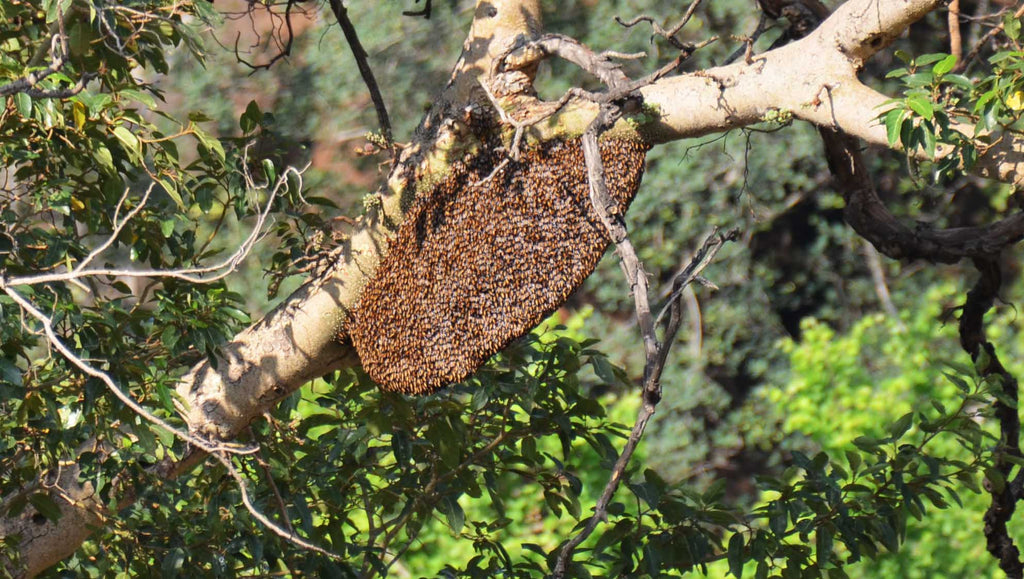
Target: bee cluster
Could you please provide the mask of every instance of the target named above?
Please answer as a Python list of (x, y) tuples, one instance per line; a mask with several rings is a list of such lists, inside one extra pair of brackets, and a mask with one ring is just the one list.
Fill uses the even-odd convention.
[[(610, 241), (590, 202), (587, 172), (580, 139), (554, 142), (523, 152), (519, 161), (512, 161), (492, 146), (464, 162), (455, 163), (447, 177), (415, 201), (346, 327), (367, 373), (385, 389), (420, 395), (466, 378), (493, 354), (527, 332), (560, 306), (595, 268)], [(620, 211), (625, 212), (640, 185), (647, 145), (635, 141), (603, 139), (600, 146), (608, 188)]]

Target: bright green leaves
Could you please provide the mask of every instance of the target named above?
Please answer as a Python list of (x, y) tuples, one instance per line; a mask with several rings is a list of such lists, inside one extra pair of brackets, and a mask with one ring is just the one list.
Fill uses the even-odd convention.
[[(622, 428), (606, 420), (602, 406), (590, 400), (585, 384), (599, 384), (589, 361), (598, 354), (569, 336), (565, 327), (554, 326), (518, 342), (498, 356), (467, 383), (435, 396), (409, 397), (383, 392), (352, 371), (306, 388), (275, 411), (275, 423), (253, 425), (277, 487), (288, 504), (293, 527), (305, 529), (322, 544), (334, 537), (334, 550), (350, 553), (349, 564), (380, 570), (397, 550), (407, 553), (403, 564), (416, 566), (421, 576), (439, 576), (444, 568), (465, 577), (542, 576), (549, 571), (550, 558), (568, 532), (590, 509), (606, 474), (596, 448), (608, 448), (608, 459), (617, 456), (610, 440), (620, 440)], [(277, 549), (276, 540), (259, 533), (265, 551)], [(227, 555), (232, 565), (249, 565), (243, 553)], [(258, 496), (268, 497), (265, 477), (258, 477)], [(521, 546), (508, 540), (508, 536), (527, 537), (532, 546)], [(435, 545), (443, 539), (450, 548), (439, 554)], [(293, 505), (309, 502), (309, 514)], [(232, 505), (239, 521), (249, 517)], [(609, 551), (619, 550), (615, 543), (607, 543)], [(619, 504), (618, 515), (628, 510)]]
[[(0, 86), (49, 65), (51, 24), (63, 12), (68, 33), (68, 60), (61, 70), (37, 83), (32, 94), (22, 91), (0, 99), (0, 168), (5, 185), (0, 190), (0, 276), (67, 272), (80, 264), (92, 250), (106, 243), (108, 248), (91, 262), (91, 267), (129, 270), (190, 268), (233, 253), (252, 225), (252, 204), (260, 193), (247, 190), (237, 142), (223, 139), (208, 126), (170, 112), (159, 89), (148, 81), (167, 68), (170, 47), (183, 43), (199, 50), (194, 11), (211, 12), (207, 3), (148, 1), (121, 3), (31, 0), (0, 3)], [(5, 296), (0, 296), (0, 433), (0, 497), (25, 491), (49, 469), (77, 458), (82, 482), (90, 482), (113, 512), (120, 507), (111, 480), (134, 481), (150, 477), (142, 468), (175, 453), (173, 436), (143, 420), (112, 396), (101, 381), (82, 374), (46, 345), (38, 326)], [(60, 281), (18, 290), (53, 319), (55, 331), (77, 354), (104, 371), (145, 407), (173, 422), (178, 420), (174, 390), (183, 368), (214, 352), (251, 319), (246, 297), (229, 291), (223, 283), (194, 284), (176, 280), (107, 275), (91, 277), (76, 285)], [(140, 546), (135, 532), (154, 524), (173, 528), (168, 519), (181, 505), (148, 503), (111, 534), (125, 533), (123, 545)], [(148, 543), (133, 575), (161, 567), (172, 576), (198, 559), (180, 544), (163, 547), (153, 556)], [(53, 520), (59, 512), (46, 494), (26, 492), (22, 507)], [(96, 558), (89, 565), (88, 573), (113, 575), (113, 568), (130, 569), (132, 564)], [(91, 78), (82, 91), (57, 98), (37, 91), (69, 91), (85, 76)], [(86, 440), (102, 445), (103, 451), (80, 453)]]
[[(937, 159), (936, 175), (947, 175), (970, 168), (977, 159), (978, 150), (984, 148), (1001, 130), (1020, 130), (1023, 126), (1021, 117), (1024, 112), (1024, 51), (1006, 51), (997, 53), (988, 59), (988, 75), (973, 79), (954, 72), (958, 64), (955, 55), (929, 54), (914, 58), (898, 50), (895, 54), (908, 66), (889, 72), (888, 77), (899, 79), (905, 86), (904, 97), (888, 101), (893, 107), (882, 114), (890, 146), (900, 146), (909, 152), (922, 151), (928, 159)], [(1013, 24), (1006, 24), (1006, 34), (1012, 38), (1019, 33), (1020, 23), (1011, 17)]]
[(264, 120), (262, 111), (256, 101), (250, 101), (240, 118), (239, 125), (243, 134), (251, 134), (263, 124)]
[(951, 118), (948, 109), (956, 106), (960, 100), (951, 97), (951, 90), (972, 88), (972, 82), (962, 76), (949, 74), (956, 65), (956, 57), (951, 55), (931, 54), (912, 59), (907, 55), (897, 51), (897, 55), (908, 64), (907, 68), (897, 70), (890, 73), (888, 78), (899, 78), (907, 88), (904, 99), (894, 99), (889, 103), (897, 105), (883, 115), (890, 146), (900, 146), (909, 151), (921, 149), (930, 160), (936, 158), (937, 147), (941, 144), (959, 143), (964, 140), (963, 135), (951, 126)]
[(1021, 36), (1022, 21), (1011, 11), (1007, 11), (1003, 17), (1004, 33), (1010, 40), (1017, 42), (1020, 40)]

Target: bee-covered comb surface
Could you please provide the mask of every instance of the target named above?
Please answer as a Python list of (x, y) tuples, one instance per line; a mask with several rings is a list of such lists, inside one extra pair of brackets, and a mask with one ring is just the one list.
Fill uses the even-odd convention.
[[(347, 328), (366, 372), (385, 389), (422, 394), (465, 379), (492, 355), (531, 329), (563, 303), (594, 269), (610, 241), (591, 204), (581, 141), (553, 142), (525, 152), (496, 171), (506, 156), (489, 149), (453, 166), (446, 178), (416, 200), (389, 246), (376, 274), (368, 284)], [(647, 146), (636, 141), (603, 139), (600, 146), (608, 189), (624, 213), (640, 185)]]

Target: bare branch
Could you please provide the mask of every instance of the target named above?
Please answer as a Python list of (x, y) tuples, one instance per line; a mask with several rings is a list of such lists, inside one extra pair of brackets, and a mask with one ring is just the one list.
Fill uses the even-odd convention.
[(612, 126), (621, 112), (618, 106), (603, 104), (599, 114), (582, 137), (583, 150), (586, 161), (591, 194), (591, 204), (615, 246), (616, 252), (634, 298), (637, 320), (640, 327), (645, 349), (645, 363), (641, 397), (641, 407), (629, 437), (613, 468), (605, 487), (595, 506), (594, 511), (580, 532), (564, 544), (556, 560), (552, 575), (556, 579), (564, 577), (576, 548), (589, 537), (601, 522), (607, 520), (607, 509), (623, 477), (633, 454), (661, 398), (661, 377), (667, 357), (681, 323), (683, 305), (679, 297), (681, 293), (711, 261), (725, 241), (736, 238), (736, 231), (723, 236), (714, 231), (688, 267), (675, 278), (670, 302), (671, 314), (661, 342), (657, 339), (649, 301), (646, 273), (628, 237), (622, 215), (614, 211), (616, 206), (607, 190), (598, 142), (599, 134)]
[(651, 17), (647, 15), (640, 15), (625, 23), (619, 16), (615, 16), (615, 21), (619, 24), (627, 28), (631, 28), (640, 22), (646, 22), (650, 24), (655, 35), (664, 38), (677, 49), (682, 50), (686, 50), (686, 45), (674, 37), (682, 30), (692, 17), (703, 0), (694, 0), (690, 5), (683, 17), (676, 25), (667, 30), (663, 28)]
[[(410, 16), (415, 17), (422, 16), (426, 19), (429, 20), (431, 16), (432, 6), (432, 0), (425, 0), (424, 7), (420, 10), (409, 10), (401, 12), (405, 16)], [(420, 0), (416, 0), (417, 4)]]
[(376, 112), (381, 130), (385, 140), (389, 146), (393, 145), (392, 129), (386, 106), (371, 68), (368, 62), (368, 56), (359, 39), (354, 26), (348, 16), (343, 0), (330, 0), (330, 6), (338, 22), (351, 49), (359, 71), (368, 90)]
[[(112, 245), (129, 219), (141, 210), (154, 185), (149, 185), (143, 199), (121, 223), (117, 224), (117, 215), (125, 198), (118, 203), (114, 218), (115, 228), (105, 242), (91, 252), (79, 265), (69, 272), (16, 277), (3, 280), (7, 287), (33, 285), (59, 282), (68, 282), (86, 277), (104, 276), (121, 277), (172, 278), (199, 284), (211, 283), (220, 280), (234, 272), (263, 235), (263, 227), (277, 197), (289, 187), (289, 177), (293, 176), (301, 186), (302, 173), (306, 170), (288, 167), (277, 180), (270, 190), (266, 203), (260, 212), (250, 234), (238, 247), (234, 252), (222, 261), (212, 265), (171, 270), (142, 270), (87, 267), (97, 256)], [(246, 175), (246, 180), (251, 189), (264, 188), (252, 181), (251, 176)], [(211, 276), (204, 275), (214, 272), (218, 272)]]

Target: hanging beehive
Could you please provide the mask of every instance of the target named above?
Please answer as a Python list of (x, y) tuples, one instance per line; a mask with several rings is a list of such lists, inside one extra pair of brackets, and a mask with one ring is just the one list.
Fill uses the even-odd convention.
[[(369, 282), (347, 328), (367, 374), (385, 389), (415, 394), (428, 393), (466, 378), (493, 354), (527, 332), (560, 306), (594, 269), (610, 241), (591, 204), (586, 169), (580, 139), (565, 142), (552, 142), (522, 153), (520, 161), (510, 161), (496, 171), (506, 155), (491, 148), (453, 166), (446, 178), (416, 200), (389, 246), (374, 278)], [(647, 145), (632, 140), (603, 139), (600, 148), (609, 190), (623, 213), (634, 197), (641, 181)]]

